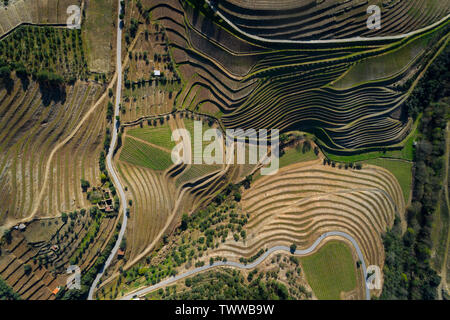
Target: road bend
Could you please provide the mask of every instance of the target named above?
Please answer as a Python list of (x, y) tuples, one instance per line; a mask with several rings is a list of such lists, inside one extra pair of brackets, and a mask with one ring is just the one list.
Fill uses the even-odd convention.
[[(173, 276), (162, 281), (157, 284), (139, 289), (121, 298), (121, 300), (130, 300), (171, 284), (180, 280), (216, 267), (233, 267), (243, 269), (253, 269), (266, 259), (272, 253), (281, 251), (290, 252), (290, 248), (286, 246), (274, 246), (268, 250), (252, 263), (248, 264), (243, 264), (232, 261), (222, 261), (196, 268), (188, 271), (179, 275)], [(358, 244), (354, 238), (345, 232), (333, 231), (322, 234), (309, 248), (295, 251), (294, 255), (299, 256), (311, 255), (321, 242), (330, 237), (339, 237), (344, 238), (351, 242), (355, 249), (359, 259), (361, 262), (361, 267), (363, 271), (363, 283), (365, 290), (365, 299), (370, 301), (370, 291), (366, 283), (367, 275), (366, 270), (366, 266), (362, 252)]]

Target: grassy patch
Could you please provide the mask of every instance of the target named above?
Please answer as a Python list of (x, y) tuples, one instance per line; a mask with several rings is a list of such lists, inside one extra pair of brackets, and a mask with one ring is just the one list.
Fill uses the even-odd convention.
[(350, 291), (356, 288), (356, 265), (353, 259), (350, 248), (342, 242), (338, 241), (331, 241), (326, 244), (316, 253), (310, 256), (301, 259), (304, 271), (308, 282), (316, 296), (322, 300), (336, 300), (340, 299), (340, 293)]
[(152, 126), (148, 126), (141, 128), (137, 128), (131, 129), (127, 131), (127, 135), (129, 135), (149, 142), (150, 143), (166, 148), (171, 149), (175, 146), (175, 142), (171, 141), (172, 131), (167, 123), (156, 127)]
[(380, 158), (388, 158), (401, 159), (411, 161), (413, 161), (414, 151), (414, 142), (417, 137), (415, 133), (405, 141), (404, 147), (400, 150), (378, 151), (368, 152), (354, 155), (344, 156), (339, 155), (335, 155), (331, 153), (325, 153), (328, 158), (333, 161), (346, 163), (363, 161)]
[(373, 159), (365, 161), (363, 163), (374, 165), (385, 168), (391, 172), (396, 178), (401, 186), (405, 201), (408, 202), (411, 189), (412, 181), (412, 169), (413, 163), (409, 162), (391, 159), (379, 158), (377, 159)]
[(33, 221), (27, 228), (27, 232), (23, 234), (28, 242), (38, 242), (42, 241), (46, 242), (50, 241), (54, 234), (60, 229), (63, 224), (62, 220), (58, 216), (58, 218), (47, 219), (37, 220)]
[(110, 71), (111, 53), (111, 44), (113, 40), (113, 25), (115, 14), (115, 2), (112, 0), (97, 0), (93, 1), (90, 1), (86, 11), (85, 28), (87, 43), (88, 61), (89, 69), (94, 72), (103, 73), (107, 73)]
[[(279, 167), (281, 168), (296, 163), (309, 161), (314, 160), (318, 158), (312, 149), (305, 152), (303, 152), (301, 148), (293, 148), (292, 147), (285, 149), (284, 154), (280, 158)], [(262, 177), (260, 169), (255, 172), (253, 177), (253, 181), (255, 181)]]
[(155, 170), (164, 170), (168, 168), (172, 165), (172, 162), (170, 154), (161, 150), (135, 140), (131, 138), (126, 138), (125, 143), (120, 155), (120, 160), (127, 162), (131, 164), (140, 166), (148, 168)]
[(285, 152), (280, 158), (280, 168), (283, 167), (287, 166), (294, 163), (309, 161), (314, 160), (318, 158), (312, 149), (303, 153), (299, 148), (290, 148), (285, 151)]

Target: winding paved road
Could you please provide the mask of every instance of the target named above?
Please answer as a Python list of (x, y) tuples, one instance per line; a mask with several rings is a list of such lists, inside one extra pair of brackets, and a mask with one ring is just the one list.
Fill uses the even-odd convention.
[(126, 214), (127, 206), (125, 193), (112, 162), (118, 134), (118, 130), (120, 125), (119, 121), (116, 120), (116, 116), (119, 116), (121, 96), (122, 74), (122, 63), (121, 59), (122, 55), (122, 25), (119, 17), (121, 9), (120, 0), (118, 0), (117, 34), (117, 44), (116, 63), (117, 77), (116, 96), (113, 133), (110, 146), (106, 161), (108, 171), (112, 179), (116, 189), (119, 195), (122, 208), (122, 213), (123, 219), (120, 231), (116, 243), (111, 252), (102, 270), (97, 275), (89, 291), (88, 300), (92, 300), (95, 289), (104, 273), (104, 269), (105, 271), (111, 263), (117, 252), (126, 230), (128, 218)]
[[(179, 280), (216, 267), (225, 266), (234, 267), (242, 269), (253, 269), (266, 259), (271, 253), (278, 251), (283, 251), (290, 252), (290, 248), (286, 246), (275, 246), (266, 251), (266, 252), (253, 262), (246, 265), (231, 261), (222, 262), (222, 261), (196, 268), (179, 275), (168, 278), (157, 284), (140, 289), (121, 298), (121, 300), (128, 300), (144, 295), (160, 288), (171, 284)], [(318, 238), (309, 248), (295, 251), (295, 255), (302, 256), (310, 254), (314, 251), (323, 240), (329, 237), (336, 237), (336, 236), (344, 238), (350, 241), (355, 248), (360, 261), (364, 276), (364, 284), (366, 296), (366, 300), (370, 300), (370, 291), (366, 283), (367, 274), (366, 273), (366, 266), (363, 255), (355, 239), (346, 233), (338, 231), (326, 232)]]

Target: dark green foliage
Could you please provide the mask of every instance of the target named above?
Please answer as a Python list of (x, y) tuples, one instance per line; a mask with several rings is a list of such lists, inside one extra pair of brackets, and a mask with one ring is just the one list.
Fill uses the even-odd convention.
[(292, 254), (295, 253), (296, 249), (297, 251), (297, 246), (294, 242), (290, 247), (290, 251)]
[(1, 66), (0, 69), (0, 79), (6, 79), (4, 78), (8, 79), (10, 78), (11, 70), (9, 66)]
[(29, 264), (25, 264), (24, 267), (24, 271), (26, 275), (30, 275), (32, 270), (31, 266)]
[(81, 179), (81, 187), (84, 193), (85, 192), (86, 192), (89, 187), (90, 187), (90, 183), (87, 180)]
[(57, 296), (57, 299), (66, 300), (84, 300), (86, 296), (86, 292), (82, 291), (84, 290), (73, 289), (72, 290), (64, 291), (60, 291), (65, 293), (64, 294), (61, 298), (61, 295)]
[(0, 300), (20, 300), (20, 296), (12, 290), (12, 288), (8, 286), (6, 282), (2, 281), (4, 280), (0, 278)]
[(5, 230), (3, 235), (5, 239), (8, 244), (11, 243), (12, 238), (11, 231), (12, 230)]
[(189, 218), (188, 214), (184, 213), (182, 217), (181, 230), (186, 230), (188, 226), (189, 220)]
[(110, 101), (109, 100), (107, 107), (107, 112), (106, 116), (109, 121), (111, 121), (114, 114), (114, 106), (112, 102)]
[[(412, 202), (408, 208), (406, 214), (408, 222), (408, 228), (404, 235), (401, 234), (399, 222), (395, 223), (394, 228), (385, 235), (384, 242), (386, 257), (384, 272), (384, 286), (381, 299), (403, 299), (426, 300), (436, 299), (437, 295), (436, 289), (440, 282), (440, 278), (430, 265), (431, 251), (433, 244), (431, 238), (431, 231), (433, 220), (433, 215), (439, 202), (439, 195), (442, 189), (443, 157), (445, 150), (445, 132), (446, 120), (450, 114), (448, 100), (426, 106), (419, 128), (421, 138), (418, 142), (415, 153), (416, 167), (414, 177), (414, 186)], [(445, 86), (449, 79), (440, 84)]]
[(252, 276), (247, 279), (244, 278), (238, 270), (228, 270), (221, 271), (212, 271), (202, 274), (197, 275), (184, 281), (188, 289), (182, 292), (174, 292), (169, 289), (165, 292), (159, 292), (159, 295), (164, 296), (164, 299), (183, 300), (282, 300), (291, 299), (288, 290), (284, 284), (274, 280), (264, 281), (261, 274), (256, 278), (257, 270), (251, 272)]
[[(448, 82), (450, 66), (450, 46), (447, 46), (439, 57), (434, 61), (426, 72), (423, 78), (419, 82), (417, 86), (405, 104), (406, 110), (408, 111), (408, 115), (416, 119), (419, 114), (433, 101), (438, 101), (444, 97), (448, 97), (450, 93), (448, 86), (443, 85), (443, 83)], [(412, 79), (407, 82), (406, 87), (410, 87)]]
[(39, 83), (51, 87), (56, 87), (61, 85), (64, 81), (63, 77), (57, 74), (48, 71), (42, 70), (44, 71), (40, 71), (36, 74), (36, 78)]
[(126, 240), (127, 239), (123, 238), (120, 244), (120, 248), (121, 250), (125, 250), (126, 248)]
[(5, 62), (12, 70), (16, 70), (19, 77), (23, 79), (29, 75), (35, 76), (38, 81), (46, 85), (57, 86), (66, 81), (71, 82), (78, 78), (86, 78), (88, 73), (87, 63), (83, 48), (81, 30), (72, 30), (60, 28), (29, 26), (21, 26), (0, 42), (0, 60)]

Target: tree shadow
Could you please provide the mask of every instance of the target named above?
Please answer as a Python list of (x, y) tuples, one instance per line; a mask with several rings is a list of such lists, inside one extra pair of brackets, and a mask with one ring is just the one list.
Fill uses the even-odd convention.
[(47, 85), (42, 83), (38, 85), (41, 93), (41, 98), (43, 103), (46, 107), (50, 105), (52, 102), (55, 103), (60, 103), (64, 104), (66, 100), (66, 91), (64, 86), (50, 87)]
[(13, 90), (14, 86), (14, 81), (10, 77), (7, 77), (0, 79), (0, 83), (4, 86), (7, 91), (8, 95), (9, 93), (10, 95)]
[(30, 81), (27, 75), (21, 75), (17, 74), (17, 77), (20, 79), (22, 87), (24, 91), (28, 89)]

